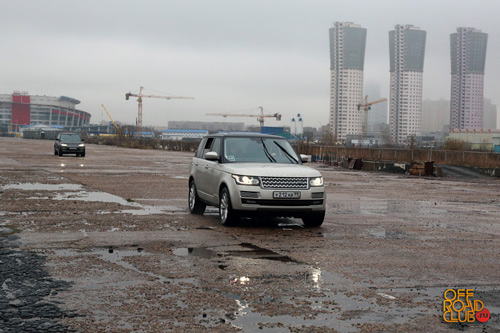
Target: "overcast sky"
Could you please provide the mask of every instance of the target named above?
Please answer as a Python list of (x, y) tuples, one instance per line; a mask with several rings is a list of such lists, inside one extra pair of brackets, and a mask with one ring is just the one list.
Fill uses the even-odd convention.
[[(28, 91), (31, 95), (68, 96), (82, 101), (76, 108), (91, 113), (93, 123), (109, 120), (100, 105), (104, 104), (115, 120), (134, 125), (137, 115), (137, 99), (125, 100), (125, 92), (138, 93), (141, 85), (145, 94), (194, 97), (195, 100), (171, 99), (143, 99), (143, 124), (163, 126), (170, 120), (225, 121), (222, 117), (204, 116), (209, 112), (238, 113), (257, 113), (259, 105), (268, 113), (282, 113), (282, 121), (266, 120), (267, 126), (289, 126), (291, 118), (301, 113), (305, 126), (317, 127), (327, 123), (329, 110), (329, 51), (328, 30), (335, 21), (355, 22), (368, 30), (364, 73), (365, 85), (379, 85), (382, 97), (389, 97), (389, 59), (388, 32), (397, 24), (412, 24), (427, 32), (424, 72), (423, 99), (450, 99), (450, 34), (463, 26), (478, 28), (488, 34), (484, 96), (500, 106), (500, 1), (492, 0), (396, 0), (359, 1), (281, 0), (188, 0), (138, 1), (114, 0), (104, 1), (2, 0), (0, 14), (1, 47), (0, 76), (0, 93), (9, 94), (15, 90)], [(225, 120), (256, 124), (256, 119), (231, 117)]]

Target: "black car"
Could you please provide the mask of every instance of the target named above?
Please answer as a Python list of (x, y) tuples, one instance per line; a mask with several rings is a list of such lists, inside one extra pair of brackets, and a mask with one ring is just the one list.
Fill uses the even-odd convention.
[(79, 134), (75, 133), (60, 133), (57, 137), (54, 146), (54, 155), (63, 156), (63, 154), (76, 154), (76, 156), (80, 156), (85, 157), (85, 146)]

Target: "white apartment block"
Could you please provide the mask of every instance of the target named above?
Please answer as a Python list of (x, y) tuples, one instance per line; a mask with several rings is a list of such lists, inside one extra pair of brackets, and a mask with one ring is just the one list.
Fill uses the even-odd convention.
[(330, 60), (331, 80), (330, 103), (329, 131), (331, 135), (336, 137), (338, 141), (344, 142), (348, 134), (361, 134), (363, 123), (363, 111), (358, 109), (357, 105), (363, 102), (363, 80), (364, 58), (366, 42), (366, 29), (360, 27), (360, 26), (350, 22), (335, 22), (333, 27), (330, 30)]
[(390, 100), (390, 118), (391, 132), (394, 142), (400, 144), (408, 143), (412, 135), (421, 135), (422, 109), (422, 85), (423, 73), (413, 72), (405, 72), (401, 73), (393, 72), (391, 75)]
[(484, 75), (487, 41), (487, 34), (483, 33), (479, 30), (472, 28), (461, 27), (457, 28), (457, 32), (450, 35), (451, 61), (451, 92), (450, 123), (451, 129), (483, 129), (483, 105)]
[(402, 145), (411, 143), (411, 137), (421, 135), (422, 109), (422, 95), (423, 69), (425, 49), (426, 32), (418, 28), (411, 25), (396, 25), (395, 30), (389, 31), (390, 59), (390, 84), (389, 121), (392, 139), (394, 143)]

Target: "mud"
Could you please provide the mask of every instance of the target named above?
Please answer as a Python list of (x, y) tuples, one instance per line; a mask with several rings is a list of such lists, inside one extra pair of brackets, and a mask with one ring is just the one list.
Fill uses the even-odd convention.
[[(216, 208), (209, 208), (203, 216), (193, 216), (187, 210), (187, 178), (191, 153), (125, 149), (107, 146), (88, 145), (86, 158), (53, 156), (52, 142), (9, 138), (0, 138), (0, 241), (3, 247), (23, 258), (31, 256), (38, 259), (29, 263), (41, 275), (29, 284), (33, 291), (44, 290), (36, 284), (47, 280), (56, 292), (40, 293), (36, 304), (50, 304), (52, 311), (46, 316), (28, 307), (16, 325), (36, 324), (31, 327), (84, 331), (261, 332), (368, 332), (449, 331), (492, 332), (500, 330), (500, 243), (500, 180), (486, 176), (430, 178), (347, 170), (316, 165), (326, 179), (328, 213), (322, 228), (304, 228), (299, 219), (244, 219), (237, 227), (227, 228), (219, 225)], [(489, 321), (451, 324), (443, 320), (443, 293), (450, 288), (471, 288), (492, 314)], [(0, 330), (13, 331), (22, 326), (11, 326), (3, 319)], [(20, 285), (29, 280), (16, 274), (8, 277)], [(1, 252), (0, 263), (3, 272), (9, 255)], [(11, 293), (10, 302), (21, 302), (24, 296)]]

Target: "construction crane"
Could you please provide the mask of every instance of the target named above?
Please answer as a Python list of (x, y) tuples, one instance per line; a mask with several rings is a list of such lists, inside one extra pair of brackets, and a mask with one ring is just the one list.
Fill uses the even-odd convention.
[(365, 112), (364, 111), (363, 129), (362, 127), (363, 135), (366, 136), (367, 135), (368, 117), (368, 112), (371, 108), (371, 105), (387, 101), (386, 97), (372, 102), (368, 102), (368, 97), (366, 94), (364, 104), (357, 104), (357, 106), (358, 112), (362, 107)]
[(105, 110), (108, 116), (112, 122), (116, 129), (118, 135), (121, 136), (122, 134), (120, 127), (116, 124), (110, 114), (107, 110), (103, 104), (102, 105), (103, 109)]
[(277, 113), (273, 114), (264, 114), (263, 109), (263, 107), (258, 107), (259, 110), (260, 108), (260, 114), (242, 114), (222, 113), (208, 113), (205, 115), (210, 116), (216, 116), (229, 117), (227, 116), (234, 117), (257, 117), (261, 127), (264, 126), (264, 118), (274, 118), (279, 121), (281, 120), (281, 114)]
[(140, 136), (140, 134), (142, 130), (142, 98), (154, 98), (175, 99), (194, 99), (194, 97), (169, 96), (149, 95), (144, 95), (143, 92), (144, 87), (140, 86), (139, 94), (134, 94), (130, 92), (125, 94), (126, 100), (129, 100), (129, 97), (137, 97), (138, 105), (138, 112), (137, 125), (136, 136)]

